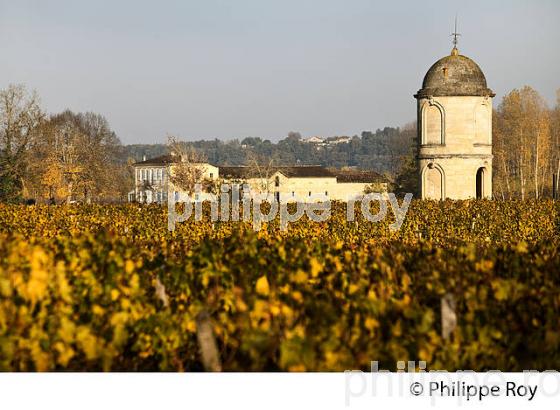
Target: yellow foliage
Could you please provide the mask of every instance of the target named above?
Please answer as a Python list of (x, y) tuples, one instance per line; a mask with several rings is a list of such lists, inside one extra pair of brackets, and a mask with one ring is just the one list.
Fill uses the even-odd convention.
[(110, 293), (112, 302), (113, 301), (116, 301), (119, 297), (120, 293), (118, 289), (112, 289)]
[[(144, 371), (201, 369), (197, 322), (208, 315), (224, 370), (240, 371), (331, 371), (345, 369), (368, 369), (371, 359), (390, 364), (400, 360), (426, 360), (431, 369), (490, 368), (518, 371), (530, 356), (536, 368), (558, 366), (560, 338), (557, 325), (559, 248), (558, 227), (560, 204), (550, 201), (530, 202), (468, 201), (412, 203), (401, 231), (391, 233), (386, 222), (346, 224), (344, 208), (335, 203), (329, 224), (315, 224), (304, 219), (291, 224), (288, 231), (280, 231), (277, 221), (272, 221), (256, 234), (249, 223), (211, 223), (206, 209), (201, 222), (182, 222), (173, 233), (167, 231), (165, 208), (137, 206), (47, 206), (24, 207), (0, 205), (0, 371), (117, 370)], [(449, 338), (442, 338), (440, 326), (441, 299), (452, 294), (458, 321)]]
[(257, 280), (255, 289), (258, 294), (263, 296), (267, 296), (269, 294), (270, 290), (268, 281), (266, 275), (263, 275)]
[(311, 275), (313, 278), (317, 277), (322, 270), (323, 270), (323, 266), (321, 262), (319, 262), (317, 258), (313, 257), (310, 259)]
[(90, 331), (88, 327), (84, 326), (80, 326), (77, 330), (76, 334), (76, 338), (78, 345), (85, 354), (88, 360), (95, 360), (98, 356), (97, 343), (98, 343), (97, 339)]

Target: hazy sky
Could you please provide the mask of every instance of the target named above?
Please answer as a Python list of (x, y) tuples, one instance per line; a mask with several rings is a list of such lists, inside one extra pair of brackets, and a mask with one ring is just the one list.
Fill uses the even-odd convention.
[(275, 140), (294, 130), (306, 135), (352, 135), (382, 127), (401, 125), (415, 118), (415, 101), (412, 96), (420, 87), (423, 76), (432, 63), (450, 52), (454, 15), (459, 14), (460, 52), (472, 58), (483, 68), (490, 87), (497, 93), (496, 106), (505, 92), (524, 85), (534, 86), (552, 105), (560, 79), (560, 0), (504, 1), (243, 0), (122, 1), (0, 0), (0, 88), (19, 82), (39, 92), (44, 109), (51, 114), (67, 108), (77, 111), (94, 111), (106, 116), (124, 144), (163, 142), (168, 132), (189, 139), (258, 136)]

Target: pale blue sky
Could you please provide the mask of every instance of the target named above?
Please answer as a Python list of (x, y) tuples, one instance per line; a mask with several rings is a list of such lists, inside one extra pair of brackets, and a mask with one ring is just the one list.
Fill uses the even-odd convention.
[(552, 105), (560, 81), (560, 2), (556, 0), (510, 1), (477, 1), (271, 0), (96, 1), (46, 0), (0, 0), (0, 87), (19, 82), (39, 92), (46, 112), (57, 112), (67, 108), (77, 111), (94, 111), (105, 115), (124, 143), (163, 142), (168, 132), (187, 139), (259, 136), (276, 140), (291, 130), (300, 131), (304, 136), (354, 134), (381, 127), (400, 125), (415, 119), (415, 101), (412, 96), (420, 87), (423, 76), (432, 63), (450, 51), (454, 15), (459, 14), (460, 51), (480, 64), (492, 89), (497, 93), (496, 106), (505, 92), (527, 84), (537, 89)]

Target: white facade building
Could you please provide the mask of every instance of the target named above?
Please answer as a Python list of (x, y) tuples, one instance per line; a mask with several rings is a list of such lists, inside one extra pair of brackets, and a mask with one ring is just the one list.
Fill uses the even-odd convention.
[[(134, 191), (129, 192), (129, 200), (144, 203), (166, 203), (168, 199), (168, 195), (177, 195), (181, 191), (173, 185), (170, 178), (173, 174), (174, 166), (180, 162), (180, 157), (173, 155), (166, 155), (134, 163), (135, 177)], [(188, 165), (201, 169), (201, 179), (216, 180), (219, 178), (219, 168), (206, 163), (194, 163)], [(206, 198), (201, 196), (200, 201)]]
[(313, 136), (302, 140), (302, 142), (306, 143), (319, 144), (324, 142), (324, 138), (322, 138), (318, 136)]
[(340, 201), (347, 201), (363, 194), (368, 188), (380, 192), (387, 192), (387, 182), (383, 177), (373, 171), (350, 171), (330, 169), (319, 166), (290, 166), (272, 167), (267, 170), (258, 171), (249, 167), (236, 166), (238, 167), (220, 167), (220, 175), (223, 180), (240, 184), (247, 183), (250, 187), (252, 192), (265, 193), (269, 200), (275, 200), (281, 202), (313, 202), (326, 199)]
[[(238, 185), (240, 189), (245, 184), (249, 185), (251, 193), (266, 194), (267, 200), (272, 201), (290, 202), (294, 201), (309, 202), (327, 199), (341, 201), (346, 201), (361, 195), (368, 189), (380, 192), (387, 192), (387, 182), (383, 177), (373, 171), (335, 170), (317, 166), (292, 166), (274, 167), (258, 170), (253, 167), (237, 166), (218, 167), (207, 163), (189, 164), (202, 170), (202, 179), (234, 185)], [(174, 167), (179, 161), (178, 157), (171, 155), (167, 155), (143, 161), (134, 164), (135, 174), (135, 188), (129, 195), (129, 200), (144, 203), (166, 203), (170, 194), (177, 200), (185, 195), (180, 189), (175, 187), (169, 178), (174, 173)], [(201, 201), (211, 199), (211, 194), (202, 192), (194, 194), (192, 199)]]

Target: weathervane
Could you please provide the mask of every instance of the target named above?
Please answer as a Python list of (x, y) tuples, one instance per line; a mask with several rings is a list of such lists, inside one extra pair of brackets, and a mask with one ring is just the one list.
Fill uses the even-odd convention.
[(457, 14), (455, 17), (455, 29), (451, 36), (453, 36), (453, 41), (454, 49), (458, 48), (457, 47), (458, 40), (458, 36), (461, 36), (461, 34), (457, 32)]

